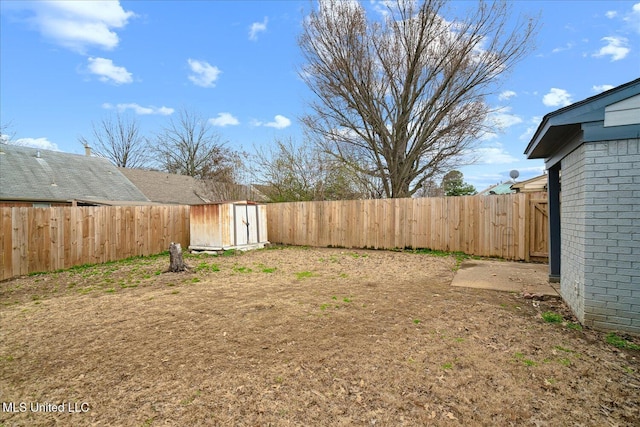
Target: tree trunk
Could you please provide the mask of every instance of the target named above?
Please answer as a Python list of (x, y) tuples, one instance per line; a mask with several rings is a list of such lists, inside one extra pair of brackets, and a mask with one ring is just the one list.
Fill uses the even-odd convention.
[(181, 246), (180, 243), (174, 243), (172, 242), (169, 247), (170, 257), (170, 263), (169, 272), (179, 272), (187, 270), (188, 267), (185, 264), (183, 259)]

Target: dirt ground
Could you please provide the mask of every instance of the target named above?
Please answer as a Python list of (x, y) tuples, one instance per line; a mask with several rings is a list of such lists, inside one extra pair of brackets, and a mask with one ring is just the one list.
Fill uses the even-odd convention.
[[(66, 425), (135, 426), (178, 425), (301, 426), (346, 425), (627, 426), (640, 425), (640, 351), (617, 348), (605, 342), (606, 334), (579, 328), (561, 301), (525, 299), (519, 294), (449, 286), (458, 262), (455, 257), (398, 252), (333, 249), (275, 248), (235, 255), (186, 257), (194, 271), (183, 273), (163, 273), (169, 264), (167, 255), (26, 277), (0, 283), (0, 426)], [(565, 321), (551, 324), (541, 317), (546, 311), (561, 314)]]

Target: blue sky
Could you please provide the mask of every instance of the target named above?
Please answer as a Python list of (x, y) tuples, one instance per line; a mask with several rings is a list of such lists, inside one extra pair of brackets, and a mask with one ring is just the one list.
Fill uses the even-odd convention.
[[(304, 139), (299, 119), (307, 110), (306, 104), (313, 96), (297, 74), (303, 62), (296, 42), (305, 12), (313, 5), (308, 1), (90, 1), (56, 2), (3, 0), (0, 5), (0, 119), (21, 143), (73, 153), (85, 152), (77, 138), (90, 135), (92, 125), (118, 111), (134, 116), (147, 136), (159, 131), (182, 107), (206, 117), (230, 147), (249, 151), (272, 144), (276, 138)], [(513, 13), (540, 14), (540, 26), (535, 50), (506, 77), (490, 102), (497, 111), (491, 119), (503, 129), (478, 141), (477, 164), (461, 168), (465, 179), (479, 190), (509, 178), (510, 169), (520, 170), (520, 181), (542, 173), (543, 161), (526, 160), (522, 153), (544, 114), (640, 77), (640, 1), (518, 1), (513, 3)], [(374, 11), (382, 2), (364, 1), (364, 5)]]

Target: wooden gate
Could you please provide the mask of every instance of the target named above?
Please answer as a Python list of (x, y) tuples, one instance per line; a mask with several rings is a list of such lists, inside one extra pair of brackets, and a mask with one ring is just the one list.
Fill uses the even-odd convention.
[(548, 222), (548, 201), (545, 199), (530, 199), (529, 204), (529, 257), (531, 258), (548, 261), (548, 237), (549, 233)]

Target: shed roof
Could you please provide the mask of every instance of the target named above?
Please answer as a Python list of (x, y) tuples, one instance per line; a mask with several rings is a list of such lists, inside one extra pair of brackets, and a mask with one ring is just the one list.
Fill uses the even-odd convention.
[(621, 126), (604, 127), (605, 113), (605, 107), (640, 94), (640, 78), (599, 94), (557, 110), (545, 115), (525, 151), (528, 158), (548, 158), (558, 151), (575, 135), (582, 131), (581, 142), (636, 138), (640, 133), (640, 124), (632, 124)]
[(25, 200), (55, 202), (67, 202), (73, 200), (93, 201), (103, 203), (119, 201), (149, 203), (148, 199), (112, 164), (107, 159), (14, 145), (0, 144), (0, 200)]

